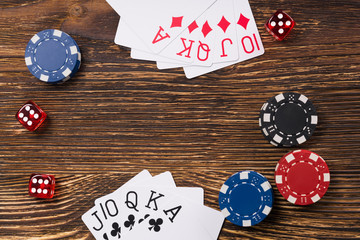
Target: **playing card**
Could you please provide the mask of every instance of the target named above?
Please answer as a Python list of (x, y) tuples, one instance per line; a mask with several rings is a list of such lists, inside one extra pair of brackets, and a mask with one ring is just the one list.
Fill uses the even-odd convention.
[[(166, 188), (160, 187), (156, 185), (150, 185), (146, 187), (140, 186), (129, 187), (120, 198), (119, 201), (123, 205), (120, 205), (119, 210), (122, 214), (120, 222), (124, 222), (124, 227), (122, 231), (122, 239), (128, 239), (127, 235), (133, 231), (137, 231), (137, 227), (145, 221), (148, 221), (148, 219), (153, 213), (158, 211), (166, 201), (167, 198), (174, 196), (181, 196), (186, 199), (190, 202), (198, 204), (203, 200), (203, 192), (198, 189), (186, 188)], [(201, 198), (200, 201), (197, 199)]]
[[(262, 44), (260, 36), (257, 28), (256, 23), (251, 10), (248, 0), (235, 0), (234, 3), (234, 10), (236, 22), (237, 43), (238, 51), (238, 60), (221, 63), (214, 63), (211, 67), (191, 66), (185, 66), (184, 69), (187, 78), (193, 78), (201, 75), (242, 61), (262, 55), (264, 52), (264, 48)], [(230, 45), (225, 45), (225, 41), (223, 47), (224, 47), (223, 51), (225, 54), (229, 52), (227, 48)]]
[[(106, 240), (123, 239), (138, 239), (127, 236), (137, 230), (141, 224), (149, 224), (152, 215), (166, 208), (169, 201), (172, 203), (181, 202), (186, 206), (194, 205), (193, 209), (199, 211), (199, 213), (192, 212), (196, 215), (199, 214), (203, 217), (197, 220), (198, 227), (202, 230), (197, 230), (193, 234), (201, 239), (216, 239), (219, 233), (224, 219), (221, 213), (203, 206), (204, 196), (203, 188), (176, 187), (175, 183), (170, 172), (166, 172), (152, 177), (148, 171), (144, 170), (131, 179), (121, 187), (112, 193), (96, 200), (96, 205), (82, 216), (84, 222), (96, 239)], [(177, 215), (172, 209), (167, 212)], [(201, 222), (203, 226), (199, 226), (199, 222)], [(188, 235), (179, 234), (184, 237)]]
[[(168, 239), (181, 240), (185, 239), (190, 240), (196, 240), (217, 239), (220, 230), (224, 220), (222, 213), (202, 205), (191, 202), (182, 197), (177, 195), (174, 195), (169, 198), (162, 205), (158, 207), (159, 211), (153, 211), (143, 222), (139, 224), (136, 230), (128, 233), (127, 235), (127, 239), (150, 239)], [(209, 229), (216, 227), (216, 231)], [(216, 224), (211, 224), (211, 222), (216, 222)], [(208, 229), (205, 228), (207, 225)]]
[(152, 52), (157, 53), (161, 51), (165, 47), (179, 34), (195, 19), (216, 1), (214, 0), (196, 0), (198, 1), (186, 0), (179, 1), (171, 0), (154, 0), (150, 1), (146, 0), (134, 0), (130, 1), (122, 0), (106, 0), (115, 10), (135, 33), (145, 44)]
[[(105, 226), (104, 224), (106, 219), (108, 218), (104, 208), (102, 204), (101, 208), (100, 206), (95, 206), (82, 215), (82, 219), (85, 224), (97, 240), (98, 239), (108, 239), (107, 230), (106, 232)], [(151, 174), (147, 170), (143, 170), (134, 177), (124, 184), (125, 186), (133, 184), (137, 182), (145, 181), (148, 179), (152, 178)], [(111, 202), (108, 202), (106, 206), (109, 208), (107, 209), (109, 214), (114, 214), (112, 213), (111, 212)], [(108, 195), (98, 199), (96, 200), (101, 201), (102, 198), (106, 198)], [(119, 190), (119, 189), (114, 192), (114, 193)]]
[[(103, 228), (108, 237), (108, 240), (113, 239), (117, 239), (122, 236), (123, 233), (131, 228), (124, 228), (122, 219), (125, 217), (124, 213), (121, 207), (125, 201), (121, 202), (120, 199), (122, 200), (124, 196), (123, 193), (128, 189), (134, 186), (142, 185), (140, 186), (143, 187), (150, 185), (156, 185), (163, 186), (169, 188), (175, 188), (176, 185), (170, 172), (165, 172), (150, 178), (146, 178), (146, 180), (132, 181), (131, 183), (127, 183), (122, 186), (113, 193), (101, 198), (95, 200), (95, 205), (99, 207), (97, 208), (103, 211), (102, 220), (104, 226)], [(130, 193), (126, 196), (130, 197), (128, 202), (130, 207), (132, 203), (131, 201), (132, 193)]]

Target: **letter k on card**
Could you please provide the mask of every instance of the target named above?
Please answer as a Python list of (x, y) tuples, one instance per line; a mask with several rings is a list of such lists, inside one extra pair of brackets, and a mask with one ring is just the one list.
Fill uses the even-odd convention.
[(215, 0), (151, 0), (107, 0), (107, 1), (135, 33), (149, 48), (153, 53), (158, 53), (170, 43), (185, 29), (199, 16), (215, 2)]

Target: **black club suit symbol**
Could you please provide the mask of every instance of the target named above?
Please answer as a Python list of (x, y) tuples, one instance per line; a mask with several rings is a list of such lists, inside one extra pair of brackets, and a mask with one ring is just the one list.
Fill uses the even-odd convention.
[(150, 219), (149, 222), (150, 226), (149, 229), (151, 232), (152, 228), (155, 232), (159, 232), (161, 229), (160, 225), (162, 225), (163, 221), (161, 218), (156, 219), (158, 220), (152, 219)]
[(124, 222), (124, 226), (127, 228), (129, 228), (129, 230), (133, 230), (132, 229), (135, 224), (135, 219), (134, 215), (129, 215), (128, 218), (128, 220)]
[(112, 229), (111, 234), (113, 237), (118, 236), (116, 237), (121, 238), (121, 229), (118, 223), (116, 222), (115, 221), (112, 225), (113, 231)]

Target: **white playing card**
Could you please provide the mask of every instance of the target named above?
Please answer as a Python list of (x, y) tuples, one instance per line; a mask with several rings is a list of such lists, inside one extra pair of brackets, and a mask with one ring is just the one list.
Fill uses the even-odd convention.
[(144, 42), (152, 52), (157, 53), (161, 51), (165, 47), (179, 34), (195, 19), (216, 1), (214, 0), (199, 0), (195, 1), (191, 0), (184, 0), (180, 1), (170, 0), (154, 0), (150, 1), (146, 0), (134, 0), (130, 1), (124, 0), (106, 0), (129, 26)]
[[(202, 197), (198, 194), (203, 194), (203, 192), (197, 189), (185, 188), (164, 188), (154, 185), (145, 187), (143, 186), (138, 186), (130, 187), (126, 190), (122, 198), (118, 201), (124, 203), (119, 208), (123, 215), (124, 215), (121, 221), (124, 222), (125, 227), (130, 226), (128, 229), (124, 229), (122, 236), (122, 239), (128, 239), (127, 235), (134, 231), (138, 231), (138, 226), (144, 222), (148, 221), (150, 216), (154, 213), (162, 209), (162, 205), (167, 202), (167, 198), (175, 196), (183, 196), (180, 198), (188, 199), (189, 202), (196, 204), (201, 205), (196, 198)], [(131, 222), (131, 226), (129, 225), (126, 226), (126, 222)], [(194, 194), (197, 194), (197, 197), (194, 197)]]
[[(107, 232), (104, 225), (106, 218), (105, 220), (104, 207), (100, 208), (99, 206), (95, 206), (89, 210), (84, 214), (82, 215), (82, 219), (85, 224), (97, 240), (98, 239), (106, 239), (105, 236), (107, 237)], [(143, 170), (134, 177), (127, 182), (123, 186), (134, 184), (137, 182), (147, 181), (145, 180), (152, 178), (151, 174), (147, 170)], [(96, 200), (97, 201), (101, 201), (101, 199), (105, 198), (110, 195), (110, 194)], [(110, 202), (106, 205), (110, 206), (111, 202)], [(119, 189), (114, 192), (114, 193), (119, 190)], [(111, 211), (111, 209), (108, 210)]]
[[(192, 66), (188, 66), (184, 67), (185, 75), (186, 73), (187, 78), (193, 78), (219, 69), (242, 61), (262, 55), (264, 52), (264, 48), (262, 44), (260, 36), (257, 28), (256, 23), (251, 10), (248, 0), (236, 0), (234, 3), (234, 7), (235, 17), (237, 25), (236, 27), (237, 31), (237, 39), (238, 53), (239, 57), (237, 60), (228, 62), (220, 63), (214, 63), (211, 67)], [(226, 48), (224, 52), (227, 52)]]
[(141, 187), (145, 187), (151, 185), (158, 185), (163, 186), (167, 188), (175, 188), (176, 185), (172, 176), (170, 172), (165, 172), (148, 179), (141, 181), (132, 181), (131, 184), (125, 184), (114, 192), (113, 194), (110, 194), (103, 198), (95, 200), (95, 205), (99, 207), (97, 208), (102, 210), (103, 215), (104, 230), (107, 234), (109, 240), (112, 239), (117, 239), (125, 233), (127, 229), (122, 226), (124, 221), (122, 220), (125, 216), (123, 211), (121, 207), (125, 201), (121, 202), (118, 200), (123, 199), (123, 194), (126, 189), (136, 186), (141, 185)]
[[(144, 239), (145, 237), (149, 240), (167, 239), (178, 240), (196, 240), (217, 239), (219, 233), (224, 220), (222, 213), (220, 212), (199, 204), (193, 203), (180, 196), (175, 195), (169, 198), (159, 209), (161, 210), (152, 212), (146, 220), (139, 224), (136, 230), (128, 233), (127, 240)], [(216, 231), (209, 229), (211, 228), (216, 228)], [(210, 224), (216, 221), (216, 224)], [(206, 225), (208, 229), (205, 228)]]
[[(218, 0), (201, 16), (190, 25), (187, 29), (194, 29), (191, 36), (185, 36), (190, 31), (184, 31), (160, 53), (160, 55), (170, 57), (171, 53), (177, 53), (171, 55), (178, 55), (178, 60), (182, 60), (185, 58), (192, 59), (191, 66), (211, 66), (213, 63), (231, 61), (238, 59), (238, 52), (236, 28), (236, 24), (234, 16), (234, 7), (233, 0)], [(166, 69), (174, 66), (171, 61), (168, 65), (159, 59), (160, 63), (157, 65), (159, 69)], [(175, 67), (190, 65), (187, 63), (186, 65), (180, 64)]]

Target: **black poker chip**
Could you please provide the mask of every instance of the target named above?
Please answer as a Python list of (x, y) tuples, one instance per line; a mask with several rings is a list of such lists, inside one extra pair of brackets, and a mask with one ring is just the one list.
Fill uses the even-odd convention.
[(300, 145), (309, 139), (313, 133), (318, 122), (318, 117), (313, 103), (305, 96), (301, 94), (291, 92), (279, 94), (271, 98), (265, 103), (263, 105), (260, 112), (259, 121), (259, 125), (263, 134), (268, 141), (275, 146), (282, 147), (290, 147)]

